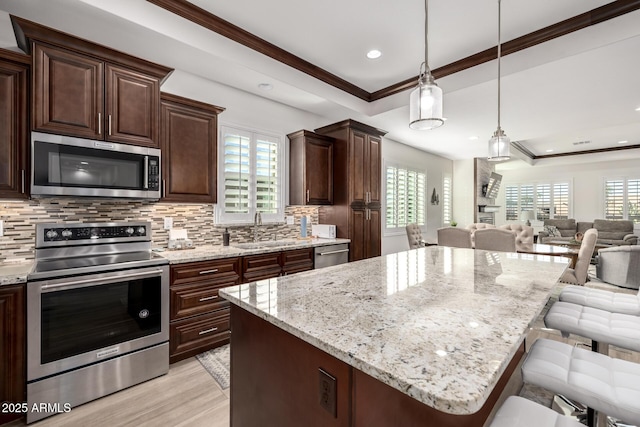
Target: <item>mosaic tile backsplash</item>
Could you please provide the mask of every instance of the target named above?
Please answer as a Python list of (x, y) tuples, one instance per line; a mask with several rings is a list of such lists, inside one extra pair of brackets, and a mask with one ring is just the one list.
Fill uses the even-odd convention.
[[(222, 237), (225, 225), (214, 225), (213, 215), (214, 206), (210, 204), (175, 204), (141, 201), (90, 199), (43, 198), (24, 201), (0, 200), (0, 219), (4, 221), (4, 236), (0, 238), (0, 262), (9, 262), (34, 259), (35, 224), (39, 223), (133, 221), (148, 221), (152, 223), (152, 234), (153, 246), (166, 248), (168, 244), (168, 231), (163, 229), (164, 217), (171, 217), (173, 221), (173, 228), (182, 228), (187, 230), (188, 237), (193, 241), (194, 246), (222, 244)], [(295, 217), (294, 225), (280, 224), (265, 224), (259, 227), (258, 240), (264, 240), (294, 238), (300, 236), (300, 217), (307, 216), (312, 224), (318, 224), (318, 207), (290, 206), (285, 209), (285, 215)], [(253, 240), (253, 226), (228, 226), (232, 242), (248, 242)]]

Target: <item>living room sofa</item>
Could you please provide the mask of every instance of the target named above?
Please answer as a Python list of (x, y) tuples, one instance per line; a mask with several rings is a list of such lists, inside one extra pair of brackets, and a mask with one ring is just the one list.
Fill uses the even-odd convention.
[(598, 232), (598, 238), (596, 244), (607, 245), (636, 245), (638, 241), (638, 236), (634, 235), (634, 225), (633, 221), (623, 220), (611, 220), (597, 219), (592, 222), (576, 222), (575, 219), (548, 219), (544, 221), (544, 225), (556, 226), (561, 235), (560, 237), (553, 237), (543, 230), (538, 233), (538, 243), (546, 243), (550, 241), (564, 241), (568, 242), (573, 241), (577, 232), (583, 233), (590, 228), (595, 228)]

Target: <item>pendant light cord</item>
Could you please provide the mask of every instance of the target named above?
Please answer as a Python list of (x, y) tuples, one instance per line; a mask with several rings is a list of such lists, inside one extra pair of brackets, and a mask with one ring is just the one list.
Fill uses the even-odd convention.
[(428, 0), (425, 0), (425, 66), (425, 70), (427, 74), (430, 73), (430, 69), (428, 65)]
[(501, 103), (500, 104), (501, 94), (501, 87), (500, 83), (501, 69), (501, 0), (497, 0), (498, 2), (498, 44), (497, 48), (498, 72), (498, 129), (500, 129)]

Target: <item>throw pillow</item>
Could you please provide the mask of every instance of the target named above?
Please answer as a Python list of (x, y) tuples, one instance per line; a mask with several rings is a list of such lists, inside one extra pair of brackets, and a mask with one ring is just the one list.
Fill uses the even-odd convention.
[(548, 234), (549, 237), (561, 237), (561, 233), (560, 232), (556, 226), (549, 225), (545, 225), (544, 228), (545, 233)]

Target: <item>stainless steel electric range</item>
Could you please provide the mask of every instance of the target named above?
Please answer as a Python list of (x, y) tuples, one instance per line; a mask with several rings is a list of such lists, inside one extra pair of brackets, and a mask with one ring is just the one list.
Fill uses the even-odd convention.
[(37, 224), (35, 266), (27, 281), (27, 404), (41, 409), (27, 413), (27, 423), (35, 421), (133, 385), (167, 373), (169, 365), (169, 262), (151, 251), (151, 224), (146, 222), (103, 223)]

